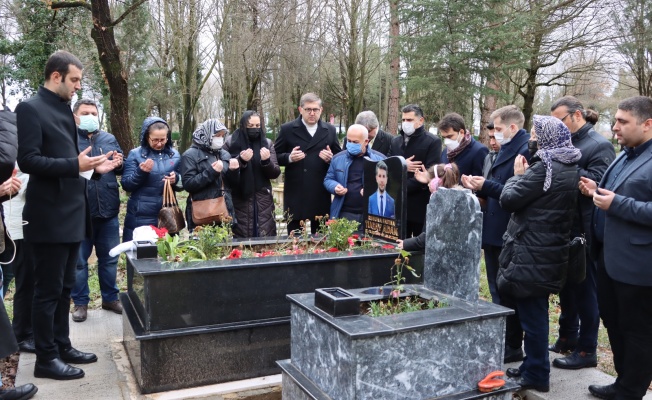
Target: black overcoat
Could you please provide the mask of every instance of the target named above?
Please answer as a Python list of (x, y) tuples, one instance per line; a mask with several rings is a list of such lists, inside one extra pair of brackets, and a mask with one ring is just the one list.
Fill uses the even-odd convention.
[[(312, 138), (300, 117), (295, 120), (282, 125), (277, 139), (274, 146), (279, 165), (285, 166), (284, 195), (284, 212), (293, 219), (313, 219), (315, 216), (329, 214), (332, 195), (324, 188), (323, 182), (330, 165), (319, 157), (319, 152), (329, 146), (334, 155), (341, 151), (334, 126), (320, 120), (315, 134)], [(289, 163), (289, 157), (292, 149), (297, 146), (306, 154), (305, 158), (297, 162)]]

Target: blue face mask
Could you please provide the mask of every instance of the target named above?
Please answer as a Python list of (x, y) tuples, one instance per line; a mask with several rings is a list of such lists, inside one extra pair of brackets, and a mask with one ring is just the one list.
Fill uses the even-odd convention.
[(99, 130), (99, 122), (98, 117), (91, 114), (87, 115), (84, 115), (79, 117), (80, 121), (79, 128), (87, 131), (88, 132), (94, 132), (98, 130)]
[(347, 151), (353, 156), (357, 156), (361, 154), (362, 152), (362, 144), (358, 143), (347, 142), (346, 147)]

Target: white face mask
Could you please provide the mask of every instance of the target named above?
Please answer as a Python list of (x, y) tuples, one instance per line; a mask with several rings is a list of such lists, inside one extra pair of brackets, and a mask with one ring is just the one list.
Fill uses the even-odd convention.
[(454, 150), (459, 146), (459, 142), (455, 140), (453, 140), (449, 138), (445, 138), (444, 141), (444, 143), (446, 147), (449, 152)]
[(218, 150), (222, 148), (224, 142), (224, 138), (222, 137), (213, 137), (211, 143), (211, 148), (214, 150)]
[(83, 115), (79, 117), (80, 122), (79, 127), (79, 128), (87, 131), (88, 132), (94, 132), (98, 130), (99, 130), (99, 121), (97, 116), (90, 114), (86, 115)]
[(510, 142), (511, 141), (511, 137), (507, 139), (504, 138), (504, 133), (502, 132), (495, 131), (494, 135), (495, 137), (496, 142), (501, 145), (503, 145)]
[(415, 132), (414, 122), (402, 122), (402, 131), (403, 131), (405, 135), (410, 136)]

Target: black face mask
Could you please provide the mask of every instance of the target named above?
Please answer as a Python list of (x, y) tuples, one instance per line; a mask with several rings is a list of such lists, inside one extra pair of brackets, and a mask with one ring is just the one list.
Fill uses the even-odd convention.
[(534, 155), (538, 150), (538, 142), (535, 140), (529, 140), (528, 143), (528, 149), (531, 156), (535, 156)]
[(261, 133), (261, 128), (246, 128), (247, 132), (247, 135), (250, 140), (253, 140), (259, 138)]

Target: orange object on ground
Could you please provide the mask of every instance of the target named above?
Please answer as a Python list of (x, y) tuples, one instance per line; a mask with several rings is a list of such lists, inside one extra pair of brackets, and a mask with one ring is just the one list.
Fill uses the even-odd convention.
[(493, 371), (478, 383), (478, 389), (482, 392), (490, 392), (502, 388), (505, 384), (505, 380), (496, 378), (504, 376), (504, 371)]

